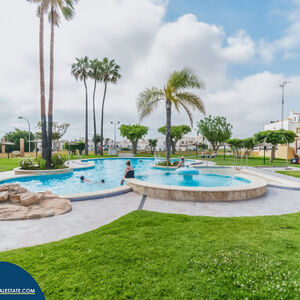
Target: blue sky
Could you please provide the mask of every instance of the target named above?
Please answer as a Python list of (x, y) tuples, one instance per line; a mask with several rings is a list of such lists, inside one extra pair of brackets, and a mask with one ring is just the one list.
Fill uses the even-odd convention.
[[(268, 41), (279, 39), (284, 35), (286, 30), (290, 24), (288, 17), (288, 13), (292, 11), (295, 7), (294, 3), (290, 0), (211, 0), (207, 1), (199, 0), (170, 0), (165, 18), (167, 22), (173, 22), (182, 15), (191, 13), (197, 16), (198, 20), (204, 22), (211, 24), (215, 24), (223, 27), (227, 35), (231, 35), (238, 30), (242, 29), (246, 31), (255, 42), (261, 39)], [(253, 61), (247, 65), (237, 66), (231, 66), (229, 69), (229, 75), (236, 77), (246, 76), (253, 73), (262, 72), (266, 70), (271, 72), (284, 74), (286, 76), (293, 76), (298, 74), (300, 67), (300, 62), (298, 57), (286, 60), (277, 55), (275, 60), (269, 64)]]

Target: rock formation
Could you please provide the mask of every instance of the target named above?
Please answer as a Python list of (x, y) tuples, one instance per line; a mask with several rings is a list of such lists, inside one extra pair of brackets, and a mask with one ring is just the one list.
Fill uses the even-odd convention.
[(0, 221), (7, 220), (14, 220), (35, 219), (44, 217), (48, 217), (58, 215), (69, 212), (72, 208), (70, 200), (60, 197), (54, 194), (50, 191), (34, 193), (29, 191), (18, 184), (13, 183), (11, 184), (6, 184), (0, 185)]

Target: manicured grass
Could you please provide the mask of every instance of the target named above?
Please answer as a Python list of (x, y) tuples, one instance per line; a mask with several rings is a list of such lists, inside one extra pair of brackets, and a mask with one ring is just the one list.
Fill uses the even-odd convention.
[(276, 171), (276, 172), (281, 174), (295, 177), (300, 178), (300, 171)]
[(18, 167), (19, 162), (19, 158), (9, 158), (11, 159), (5, 158), (0, 158), (0, 172), (13, 170), (14, 168)]
[(24, 268), (36, 279), (48, 299), (247, 299), (300, 299), (300, 214), (278, 216), (239, 218), (215, 218), (165, 214), (142, 211), (135, 211), (108, 225), (87, 233), (57, 242), (34, 247), (0, 253), (0, 260), (14, 263)]
[[(276, 167), (281, 166), (285, 166), (287, 162), (283, 159), (276, 159), (272, 162), (269, 161), (269, 158), (266, 158), (265, 165), (264, 165), (264, 161), (263, 157), (258, 157), (254, 156), (248, 158), (248, 166), (273, 166)], [(235, 160), (233, 156), (225, 156), (225, 160), (222, 155), (218, 155), (217, 157), (213, 159), (208, 159), (215, 162), (216, 162), (217, 165), (231, 165), (229, 166), (235, 165)], [(243, 158), (242, 161), (238, 158), (237, 163), (238, 167), (242, 163), (243, 166), (246, 166), (246, 159)], [(189, 158), (193, 158), (196, 159), (197, 157), (196, 156), (192, 156)], [(202, 159), (199, 155), (198, 159)]]

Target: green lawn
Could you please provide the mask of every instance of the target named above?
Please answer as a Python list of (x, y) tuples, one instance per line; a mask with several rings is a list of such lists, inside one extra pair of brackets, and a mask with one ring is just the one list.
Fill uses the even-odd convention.
[[(19, 158), (9, 158), (11, 159), (4, 158), (0, 158), (0, 171), (7, 171), (12, 170), (18, 166)], [(217, 165), (234, 165), (234, 159), (232, 156), (228, 157), (227, 155), (224, 161), (223, 156), (219, 155), (211, 161), (215, 161)], [(264, 166), (263, 161), (263, 157), (250, 157), (248, 161), (248, 166)], [(283, 159), (275, 159), (271, 164), (266, 157), (266, 166), (285, 166), (286, 161)], [(82, 155), (70, 156), (70, 159), (76, 159), (97, 158), (101, 158), (100, 155), (89, 154), (88, 156)], [(183, 154), (186, 158), (197, 159), (201, 159), (201, 156), (196, 157), (195, 155), (191, 155), (191, 152), (187, 153), (188, 154), (182, 153), (178, 153), (172, 156), (172, 158), (178, 158)], [(136, 157), (153, 157), (153, 155), (146, 153), (136, 154)], [(244, 158), (242, 164), (246, 166), (246, 161)], [(112, 157), (105, 153), (103, 157)], [(240, 165), (242, 161), (238, 160), (238, 165)], [(160, 154), (161, 157), (164, 157), (163, 154)]]
[[(273, 167), (280, 166), (285, 166), (286, 164), (286, 160), (282, 159), (276, 159), (272, 162), (269, 162), (269, 158), (266, 158), (266, 164), (264, 165), (264, 161), (263, 157), (252, 156), (254, 157), (248, 157), (248, 165), (250, 166), (275, 166)], [(225, 161), (222, 155), (219, 155), (215, 158), (211, 160), (215, 162), (216, 162), (217, 165), (233, 165), (235, 164), (235, 160), (233, 156), (225, 156)], [(239, 160), (238, 158), (237, 164), (240, 165), (246, 166), (246, 159), (242, 159), (242, 163), (240, 158)], [(193, 158), (197, 158), (194, 155)], [(198, 159), (202, 159), (200, 158), (198, 157)]]
[(9, 158), (11, 159), (5, 158), (0, 158), (0, 172), (13, 170), (14, 168), (18, 167), (19, 162), (19, 158)]
[(300, 213), (281, 216), (238, 218), (221, 218), (199, 217), (156, 213), (144, 211), (135, 211), (99, 229), (61, 241), (34, 247), (0, 253), (0, 260), (14, 263), (24, 268), (37, 280), (47, 299), (222, 299), (299, 299), (300, 289)]
[(300, 178), (300, 171), (276, 171), (276, 172), (281, 174), (295, 177)]

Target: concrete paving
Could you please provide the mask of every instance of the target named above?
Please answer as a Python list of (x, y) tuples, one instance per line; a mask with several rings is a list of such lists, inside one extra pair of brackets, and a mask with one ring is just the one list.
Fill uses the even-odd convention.
[[(82, 201), (72, 203), (73, 210), (69, 213), (63, 215), (35, 220), (15, 221), (0, 221), (0, 251), (42, 244), (63, 239), (68, 237), (86, 232), (107, 224), (132, 211), (136, 210), (140, 207), (142, 196), (135, 193), (129, 193), (122, 195), (103, 199)], [(229, 202), (217, 202), (205, 203), (183, 202), (155, 199), (147, 197), (142, 208), (146, 210), (167, 213), (185, 214), (196, 216), (229, 217), (274, 215), (278, 215), (290, 213), (300, 212), (300, 190), (287, 190), (269, 187), (266, 195), (258, 199), (254, 199), (245, 201)]]

